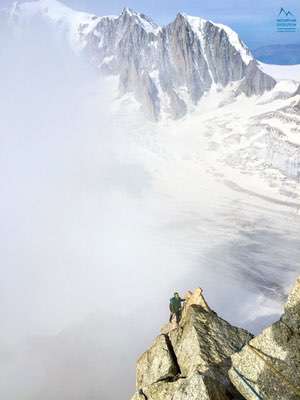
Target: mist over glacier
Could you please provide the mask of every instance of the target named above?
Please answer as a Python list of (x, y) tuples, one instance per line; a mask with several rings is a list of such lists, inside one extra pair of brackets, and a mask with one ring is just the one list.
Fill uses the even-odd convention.
[[(133, 126), (144, 126), (145, 130), (153, 131), (153, 125), (149, 124), (139, 112), (132, 112), (128, 122), (126, 116), (111, 115), (111, 104), (116, 95), (115, 81), (105, 81), (71, 51), (63, 36), (52, 27), (37, 20), (34, 24), (13, 27), (1, 37), (1, 155), (2, 183), (1, 212), (1, 315), (2, 319), (1, 340), (1, 396), (13, 399), (37, 398), (41, 393), (49, 398), (71, 398), (77, 391), (77, 396), (111, 398), (132, 388), (135, 358), (147, 336), (140, 331), (156, 331), (152, 319), (144, 320), (151, 310), (157, 321), (163, 317), (155, 311), (160, 308), (165, 318), (167, 311), (162, 307), (162, 298), (173, 291), (176, 281), (183, 272), (184, 258), (177, 249), (179, 242), (175, 235), (163, 231), (161, 217), (164, 213), (159, 195), (155, 195), (151, 187), (151, 177), (142, 164), (135, 138), (136, 132)], [(112, 389), (109, 383), (118, 369), (124, 376), (123, 387)], [(94, 330), (91, 326), (94, 319), (99, 320)], [(82, 325), (84, 332), (78, 335)], [(63, 338), (71, 334), (70, 340)], [(137, 326), (143, 321), (143, 328)]]
[[(297, 205), (296, 200), (281, 204), (272, 198), (272, 192), (258, 188), (258, 193), (249, 193), (222, 176), (224, 166), (217, 167), (204, 148), (207, 137), (199, 134), (199, 125), (190, 119), (160, 125), (149, 122), (137, 108), (117, 98), (116, 80), (102, 78), (78, 56), (74, 55), (60, 34), (50, 26), (36, 22), (1, 35), (0, 93), (1, 133), (0, 166), (2, 171), (1, 186), (1, 272), (0, 395), (7, 400), (64, 399), (126, 399), (133, 390), (134, 360), (168, 317), (167, 301), (175, 288), (182, 292), (202, 285), (210, 305), (229, 321), (256, 330), (263, 326), (265, 319), (280, 312), (280, 303), (295, 275), (300, 254)], [(118, 375), (118, 387), (113, 383)]]

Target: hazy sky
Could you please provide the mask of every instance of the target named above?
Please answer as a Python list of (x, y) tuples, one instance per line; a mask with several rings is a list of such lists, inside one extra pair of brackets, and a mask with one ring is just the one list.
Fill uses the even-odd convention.
[(281, 7), (288, 9), (300, 20), (300, 2), (297, 0), (284, 1), (278, 0), (265, 0), (257, 2), (252, 2), (248, 0), (217, 0), (208, 2), (201, 0), (188, 0), (184, 1), (180, 0), (165, 1), (157, 0), (63, 0), (66, 4), (81, 9), (86, 10), (100, 14), (118, 14), (125, 5), (151, 16), (155, 20), (160, 23), (164, 24), (172, 20), (178, 11), (183, 11), (192, 15), (197, 15), (228, 24), (240, 33), (241, 37), (252, 47), (273, 43), (293, 43), (300, 42), (300, 36), (299, 27), (297, 33), (276, 33), (276, 18)]
[[(79, 9), (100, 15), (115, 14), (119, 14), (125, 5), (150, 16), (160, 24), (165, 24), (172, 20), (178, 11), (183, 11), (192, 15), (196, 15), (228, 24), (238, 32), (247, 45), (253, 49), (262, 45), (292, 43), (300, 43), (300, 38), (299, 21), (298, 24), (298, 32), (292, 33), (276, 33), (276, 18), (281, 7), (291, 11), (300, 20), (300, 2), (296, 0), (283, 1), (279, 0), (265, 0), (253, 3), (247, 0), (229, 0), (225, 1), (217, 0), (209, 2), (198, 0), (188, 0), (184, 1), (178, 0), (167, 1), (155, 0), (61, 0), (66, 4), (76, 9)], [(0, 0), (0, 4), (4, 6), (11, 4), (14, 0)]]

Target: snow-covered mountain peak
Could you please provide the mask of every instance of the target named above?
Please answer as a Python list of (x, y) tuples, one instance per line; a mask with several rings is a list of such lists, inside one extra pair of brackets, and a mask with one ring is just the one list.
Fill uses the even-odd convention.
[(183, 12), (179, 12), (176, 16), (175, 23), (182, 24), (180, 23), (188, 24), (193, 31), (198, 37), (203, 35), (203, 29), (207, 21), (204, 18), (196, 16), (192, 16), (187, 14)]
[(242, 42), (237, 33), (228, 26), (211, 21), (198, 16), (192, 16), (181, 12), (177, 14), (177, 18), (182, 18), (188, 22), (194, 32), (198, 37), (201, 40), (205, 39), (204, 34), (205, 36), (205, 30), (207, 27), (207, 25), (212, 25), (225, 33), (231, 45), (235, 48), (237, 52), (239, 52), (245, 64), (248, 65), (254, 58), (251, 53), (247, 46)]
[[(122, 23), (138, 24), (145, 32), (157, 34), (161, 28), (150, 18), (141, 13), (139, 13), (132, 9), (127, 7), (124, 8), (119, 16), (114, 15), (98, 17), (93, 14), (74, 10), (57, 0), (20, 0), (15, 2), (10, 11), (11, 16), (33, 17), (39, 15), (47, 18), (54, 22), (63, 22), (68, 25), (69, 28), (74, 29), (81, 29), (84, 25), (86, 34), (95, 27), (96, 23), (103, 19), (117, 19), (124, 22)], [(86, 28), (88, 24), (90, 28)]]
[(261, 70), (249, 50), (234, 31), (225, 25), (217, 24), (199, 17), (178, 13), (174, 21), (163, 27), (158, 26), (152, 19), (127, 7), (117, 16), (99, 16), (73, 10), (57, 0), (29, 0), (15, 3), (12, 14), (20, 18), (40, 15), (56, 24), (67, 33), (73, 49), (83, 51), (101, 72), (108, 75), (118, 76), (121, 95), (131, 93), (151, 118), (157, 120), (163, 116), (179, 118), (195, 108), (201, 98), (213, 89), (231, 88), (233, 98), (243, 93), (247, 96), (260, 95), (274, 87), (277, 82)]
[(138, 13), (134, 10), (128, 7), (124, 7), (121, 13), (121, 15), (124, 14), (133, 15), (137, 15)]
[(157, 34), (161, 28), (149, 17), (141, 13), (139, 13), (132, 9), (127, 7), (125, 7), (119, 17), (119, 18), (132, 19), (133, 19), (135, 23), (137, 23), (148, 33), (152, 33)]
[(199, 23), (199, 24), (207, 22), (207, 20), (199, 16), (192, 16), (184, 12), (178, 12), (176, 18), (180, 18), (184, 19), (192, 25), (194, 23)]

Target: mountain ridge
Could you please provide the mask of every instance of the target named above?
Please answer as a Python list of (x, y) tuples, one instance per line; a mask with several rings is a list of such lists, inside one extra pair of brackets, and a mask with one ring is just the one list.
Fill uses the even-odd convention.
[(247, 96), (260, 95), (274, 87), (277, 82), (261, 70), (251, 52), (232, 29), (224, 25), (182, 13), (178, 13), (175, 20), (160, 28), (151, 18), (125, 7), (119, 16), (99, 16), (73, 11), (56, 0), (40, 0), (16, 3), (10, 17), (29, 17), (41, 15), (64, 24), (69, 32), (73, 47), (85, 53), (89, 59), (103, 74), (119, 76), (119, 94), (132, 93), (150, 119), (157, 120), (164, 116), (175, 119), (183, 116), (198, 103), (203, 96), (214, 87), (219, 90), (227, 86), (232, 86), (233, 95), (245, 94)]
[[(258, 63), (251, 53), (230, 29), (219, 24), (215, 24), (200, 17), (191, 17), (179, 12), (174, 21), (163, 27), (159, 26), (149, 18), (126, 7), (119, 16), (110, 16), (98, 17), (92, 14), (78, 13), (63, 6), (64, 12), (59, 11), (62, 4), (55, 0), (39, 0), (35, 2), (16, 3), (11, 22), (16, 19), (30, 18), (37, 13), (55, 22), (55, 29), (64, 30), (75, 51), (86, 57), (96, 71), (113, 79), (115, 105), (115, 109), (126, 114), (139, 109), (151, 120), (156, 122), (182, 118), (187, 115), (191, 121), (196, 121), (211, 139), (207, 141), (213, 149), (218, 148), (218, 157), (225, 162), (251, 173), (265, 170), (268, 180), (272, 174), (271, 167), (294, 179), (300, 179), (298, 170), (300, 149), (298, 134), (300, 122), (299, 115), (299, 82), (292, 77), (298, 75), (297, 68), (292, 71)], [(232, 138), (231, 145), (227, 147), (228, 139), (226, 133)], [(21, 4), (25, 4), (26, 12), (22, 13)], [(213, 112), (213, 124), (210, 120), (210, 112)]]

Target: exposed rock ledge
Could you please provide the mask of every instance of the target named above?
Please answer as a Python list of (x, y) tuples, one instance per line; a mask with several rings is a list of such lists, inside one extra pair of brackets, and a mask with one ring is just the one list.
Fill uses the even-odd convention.
[(255, 337), (245, 330), (231, 325), (216, 314), (207, 304), (200, 289), (186, 295), (186, 301), (181, 321), (178, 327), (174, 321), (162, 328), (161, 333), (150, 348), (137, 360), (136, 383), (137, 391), (131, 400), (280, 400), (300, 400), (300, 277), (290, 294), (283, 314), (279, 321), (267, 328), (259, 335)]

